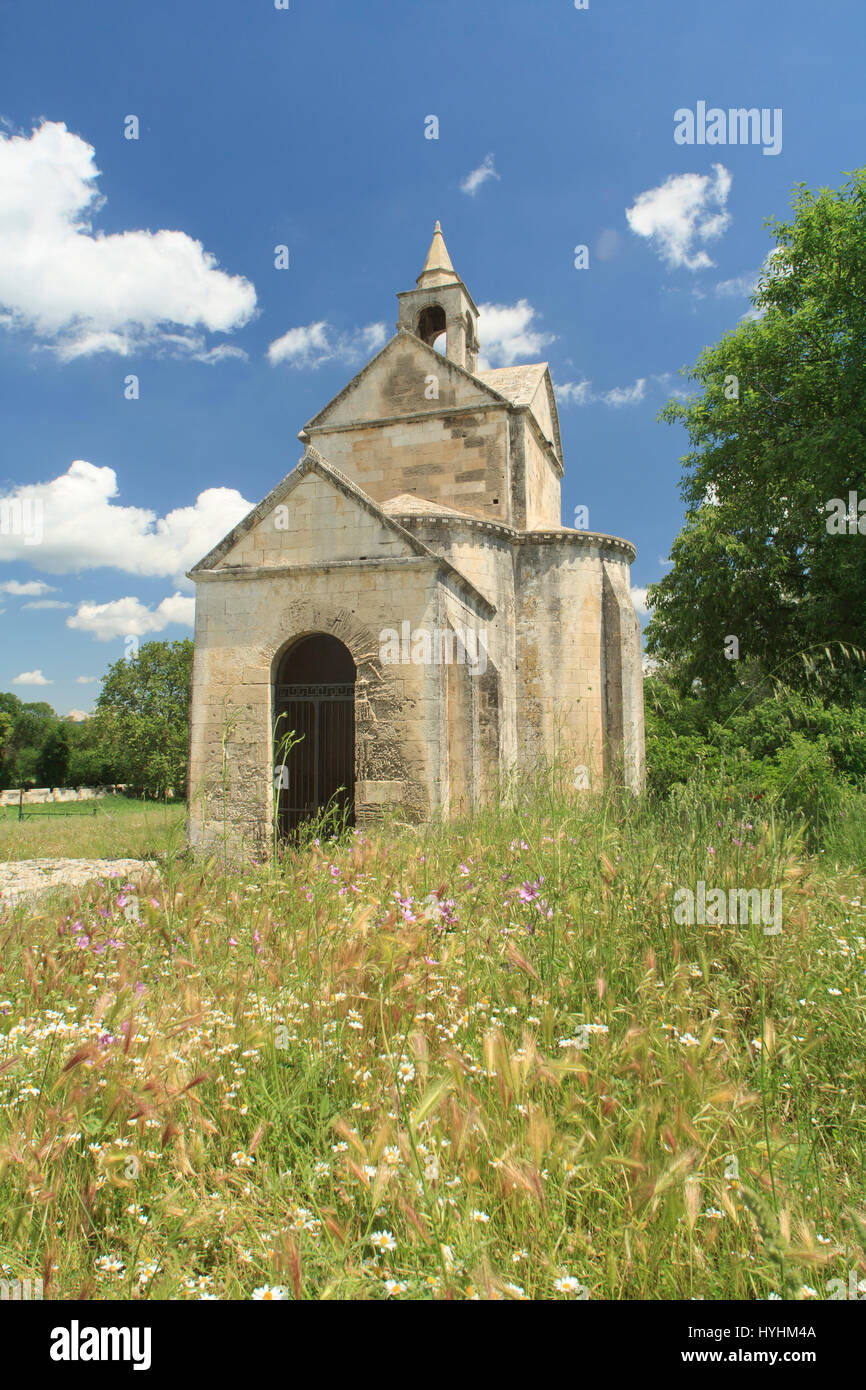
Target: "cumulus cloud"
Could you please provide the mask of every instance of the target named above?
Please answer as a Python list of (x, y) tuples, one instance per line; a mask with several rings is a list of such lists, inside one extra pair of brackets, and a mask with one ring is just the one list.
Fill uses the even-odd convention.
[(538, 359), (545, 346), (555, 341), (555, 335), (542, 332), (533, 325), (538, 313), (525, 298), (512, 305), (498, 305), (487, 303), (480, 305), (478, 329), (480, 344), (478, 369), (484, 371), (493, 367), (513, 365), (518, 359)]
[(480, 165), (466, 176), (460, 185), (461, 191), (469, 196), (474, 197), (478, 190), (485, 183), (491, 180), (500, 180), (501, 177), (495, 169), (494, 164), (494, 153), (488, 153)]
[(66, 473), (48, 482), (22, 485), (6, 496), (19, 502), (22, 512), (41, 517), (41, 541), (33, 545), (33, 537), (22, 534), (3, 535), (0, 559), (35, 564), (46, 573), (60, 574), (107, 567), (146, 577), (179, 577), (198, 561), (251, 510), (252, 505), (236, 489), (212, 488), (201, 492), (193, 505), (177, 508), (160, 517), (151, 509), (122, 505), (115, 501), (119, 490), (114, 469), (77, 459)]
[(55, 588), (42, 581), (28, 581), (24, 582), (11, 580), (0, 584), (0, 591), (17, 596), (33, 597), (50, 592), (56, 592)]
[(177, 592), (164, 600), (154, 609), (150, 609), (137, 598), (130, 596), (100, 604), (93, 602), (81, 602), (76, 613), (65, 620), (68, 627), (91, 633), (97, 641), (106, 641), (125, 636), (140, 636), (160, 632), (172, 625), (179, 624), (190, 628), (194, 622), (195, 600)]
[(673, 268), (683, 267), (695, 271), (711, 267), (714, 263), (702, 244), (720, 237), (730, 224), (731, 216), (725, 209), (733, 178), (724, 166), (718, 163), (713, 165), (713, 175), (687, 174), (670, 176), (663, 184), (640, 194), (632, 207), (625, 210), (629, 225), (634, 233), (650, 241), (663, 261)]
[(645, 616), (649, 614), (650, 610), (647, 600), (647, 587), (636, 586), (632, 586), (630, 591), (633, 604), (637, 612)]
[(85, 684), (95, 683), (99, 678), (95, 676), (78, 676), (75, 683), (84, 685)]
[(577, 383), (571, 382), (555, 386), (556, 397), (564, 404), (574, 404), (581, 406), (592, 404), (602, 404), (615, 408), (637, 404), (646, 397), (646, 378), (639, 378), (630, 386), (612, 388), (605, 392), (597, 393), (593, 391), (591, 380), (585, 379)]
[(296, 368), (317, 368), (328, 362), (338, 362), (351, 366), (367, 358), (384, 345), (387, 335), (386, 325), (382, 322), (372, 323), (360, 328), (340, 333), (324, 320), (307, 325), (292, 328), (269, 345), (267, 355), (272, 365), (284, 363)]
[(87, 712), (73, 708), (67, 712), (66, 718), (73, 722), (79, 723), (87, 720), (90, 716)]
[(24, 672), (13, 678), (12, 684), (20, 686), (47, 686), (54, 682), (45, 678), (40, 668), (30, 672)]
[(189, 354), (203, 361), (221, 361), (221, 349), (206, 350), (202, 331), (229, 333), (247, 323), (257, 306), (254, 286), (242, 276), (220, 271), (216, 258), (185, 232), (174, 230), (131, 230), (109, 234), (93, 230), (93, 221), (106, 200), (98, 192), (94, 148), (59, 122), (44, 122), (28, 136), (0, 134), (0, 301), (6, 326), (32, 329), (38, 340), (66, 360), (105, 352), (125, 356), (146, 346)]

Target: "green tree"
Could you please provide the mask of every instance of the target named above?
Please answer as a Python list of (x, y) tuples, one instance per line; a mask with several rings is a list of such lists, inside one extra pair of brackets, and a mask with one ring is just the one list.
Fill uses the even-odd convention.
[(55, 718), (39, 749), (36, 771), (37, 779), (41, 785), (51, 787), (66, 786), (70, 757), (70, 735), (68, 722)]
[(767, 223), (777, 243), (753, 297), (756, 313), (703, 353), (687, 376), (700, 384), (700, 394), (667, 404), (660, 418), (685, 425), (690, 444), (681, 491), (687, 506), (685, 525), (671, 548), (672, 570), (648, 592), (653, 611), (647, 634), (647, 651), (672, 665), (682, 691), (698, 677), (711, 699), (737, 684), (737, 662), (725, 658), (725, 638), (736, 636), (741, 654), (796, 685), (809, 679), (802, 653), (817, 654), (830, 644), (837, 668), (824, 673), (835, 696), (849, 699), (863, 689), (862, 672), (848, 662), (849, 650), (862, 644), (866, 611), (866, 505), (854, 534), (830, 534), (828, 504), (853, 492), (866, 504), (866, 168), (851, 175), (839, 191), (795, 189), (792, 221)]
[(94, 744), (106, 767), (113, 768), (112, 782), (122, 782), (152, 793), (163, 793), (170, 788), (181, 796), (186, 790), (189, 728), (189, 706), (193, 645), (190, 639), (177, 642), (148, 642), (134, 656), (114, 662), (105, 677), (92, 719)]

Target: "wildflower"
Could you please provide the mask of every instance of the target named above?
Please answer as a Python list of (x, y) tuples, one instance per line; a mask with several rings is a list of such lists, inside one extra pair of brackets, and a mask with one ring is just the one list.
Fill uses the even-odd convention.
[(559, 1292), (570, 1296), (581, 1293), (586, 1294), (586, 1289), (579, 1281), (572, 1276), (566, 1275), (554, 1281), (554, 1288)]
[(96, 1266), (99, 1272), (121, 1276), (125, 1273), (125, 1266), (119, 1255), (108, 1255), (98, 1257), (96, 1261)]
[(474, 1208), (469, 1214), (470, 1220), (479, 1224), (484, 1224), (490, 1221), (489, 1215), (482, 1211)]
[(397, 1249), (397, 1243), (392, 1232), (385, 1230), (379, 1230), (372, 1233), (370, 1237), (370, 1242), (376, 1250), (382, 1253), (393, 1251)]
[(281, 1286), (262, 1286), (253, 1290), (252, 1301), (277, 1301), (286, 1300), (288, 1296), (286, 1287)]
[(251, 1168), (255, 1163), (255, 1159), (253, 1155), (246, 1154), (243, 1150), (239, 1150), (232, 1153), (231, 1158), (234, 1165), (239, 1168)]
[(401, 1161), (401, 1156), (399, 1148), (395, 1146), (386, 1146), (383, 1151), (382, 1157), (385, 1164), (390, 1167), (395, 1167), (399, 1165)]
[(142, 1262), (139, 1266), (137, 1272), (137, 1281), (140, 1286), (144, 1286), (156, 1275), (159, 1266), (157, 1260), (148, 1260)]
[(384, 1286), (386, 1291), (389, 1296), (396, 1296), (407, 1292), (407, 1285), (400, 1281), (388, 1278), (384, 1280)]

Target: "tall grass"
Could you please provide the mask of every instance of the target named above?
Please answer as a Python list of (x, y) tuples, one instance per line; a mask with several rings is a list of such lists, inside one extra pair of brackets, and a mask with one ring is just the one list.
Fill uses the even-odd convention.
[[(863, 1026), (866, 941), (863, 864), (846, 856), (864, 842), (865, 803), (851, 800), (847, 827), (828, 832), (825, 853), (807, 854), (802, 824), (755, 803), (734, 804), (695, 787), (664, 806), (616, 793), (578, 797), (544, 776), (512, 806), (503, 800), (458, 824), (349, 833), (301, 846), (245, 871), (170, 857), (140, 885), (98, 885), (0, 921), (0, 1257), (6, 1276), (43, 1275), (48, 1298), (297, 1298), (677, 1298), (826, 1297), (829, 1279), (866, 1275), (853, 1221), (866, 1207)], [(674, 926), (673, 891), (701, 880), (718, 887), (782, 887), (783, 933), (771, 937), (759, 926)]]

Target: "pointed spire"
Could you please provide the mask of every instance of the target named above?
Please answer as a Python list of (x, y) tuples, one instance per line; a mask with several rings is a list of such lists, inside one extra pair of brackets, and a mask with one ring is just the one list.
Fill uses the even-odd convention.
[(439, 220), (437, 220), (430, 248), (423, 269), (416, 282), (419, 288), (433, 287), (459, 282), (459, 277), (454, 269), (445, 244)]

